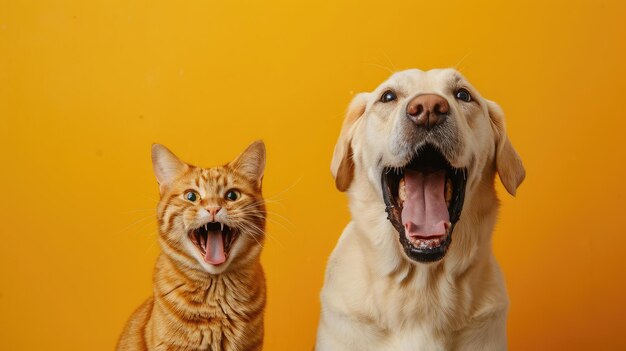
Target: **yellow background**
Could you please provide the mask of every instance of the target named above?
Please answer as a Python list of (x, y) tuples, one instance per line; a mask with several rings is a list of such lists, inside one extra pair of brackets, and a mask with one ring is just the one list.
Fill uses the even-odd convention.
[(528, 177), (514, 200), (501, 191), (503, 206), (494, 241), (494, 251), (504, 271), (510, 295), (509, 341), (511, 350), (613, 350), (626, 348), (624, 261), (626, 257), (624, 167), (626, 9), (623, 1), (371, 1), (367, 2), (301, 1), (0, 1), (0, 350), (111, 350), (130, 312), (151, 293), (151, 271), (157, 252), (154, 211), (158, 193), (149, 158), (150, 143), (162, 142), (188, 162), (209, 166), (229, 161), (252, 140), (263, 137), (269, 150), (264, 193), (270, 200), (269, 238), (262, 257), (270, 288), (266, 317), (266, 350), (311, 350), (314, 340), (319, 308), (318, 295), (327, 258), (348, 218), (345, 196), (335, 190), (329, 172), (330, 157), (347, 104), (354, 93), (372, 89), (395, 69), (457, 66), (485, 96), (501, 103), (507, 115), (511, 138), (525, 161)]

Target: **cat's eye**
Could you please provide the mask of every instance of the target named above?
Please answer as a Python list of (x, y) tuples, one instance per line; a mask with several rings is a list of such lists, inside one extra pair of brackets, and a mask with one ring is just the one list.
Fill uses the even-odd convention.
[(199, 197), (199, 195), (195, 192), (190, 190), (190, 191), (185, 192), (184, 196), (186, 200), (190, 201), (191, 202), (196, 202)]
[(239, 199), (241, 195), (239, 191), (232, 189), (234, 190), (230, 190), (225, 194), (225, 198), (230, 201), (235, 201)]
[(457, 99), (466, 102), (471, 102), (472, 100), (472, 98), (470, 93), (467, 89), (463, 88), (460, 88), (460, 89), (456, 91), (455, 96)]
[(396, 94), (391, 90), (386, 90), (382, 95), (380, 99), (381, 102), (386, 103), (396, 100), (397, 98)]

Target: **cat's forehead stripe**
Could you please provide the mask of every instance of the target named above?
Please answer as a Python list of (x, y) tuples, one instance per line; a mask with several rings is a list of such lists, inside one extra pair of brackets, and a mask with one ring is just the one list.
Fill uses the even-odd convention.
[(223, 167), (205, 168), (195, 167), (195, 175), (191, 181), (195, 185), (196, 189), (209, 192), (221, 192), (225, 190), (234, 180), (231, 174)]

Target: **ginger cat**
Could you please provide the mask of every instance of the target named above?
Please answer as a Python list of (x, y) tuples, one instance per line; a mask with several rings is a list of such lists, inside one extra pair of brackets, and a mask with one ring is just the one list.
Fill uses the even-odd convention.
[(205, 169), (184, 163), (165, 147), (158, 144), (152, 145), (152, 161), (160, 192), (157, 214), (161, 252), (157, 260), (153, 276), (153, 295), (132, 314), (118, 342), (117, 350), (166, 350), (257, 351), (262, 349), (264, 328), (263, 315), (266, 300), (265, 279), (259, 259), (264, 238), (266, 212), (261, 190), (265, 161), (265, 147), (262, 141), (255, 141), (232, 162), (222, 166)]

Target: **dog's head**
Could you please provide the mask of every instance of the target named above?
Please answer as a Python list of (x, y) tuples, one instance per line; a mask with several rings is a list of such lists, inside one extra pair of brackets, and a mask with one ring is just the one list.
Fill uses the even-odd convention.
[(372, 92), (357, 94), (350, 105), (334, 153), (331, 168), (338, 189), (346, 192), (356, 180), (368, 184), (378, 193), (377, 200), (385, 203), (389, 219), (399, 234), (399, 238), (405, 253), (410, 259), (420, 262), (432, 262), (443, 258), (451, 242), (453, 229), (459, 220), (464, 203), (471, 202), (477, 188), (490, 182), (491, 188), (496, 171), (507, 191), (513, 195), (526, 174), (520, 158), (507, 137), (503, 113), (498, 105), (483, 98), (455, 69), (438, 69), (425, 71), (414, 69), (396, 73)]

